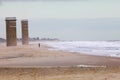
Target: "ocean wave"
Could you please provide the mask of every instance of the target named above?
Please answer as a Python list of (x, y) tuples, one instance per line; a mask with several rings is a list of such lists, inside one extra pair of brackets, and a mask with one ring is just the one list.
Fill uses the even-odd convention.
[(52, 50), (60, 50), (72, 52), (76, 52), (81, 53), (93, 55), (106, 56), (116, 57), (120, 57), (120, 41), (66, 41), (62, 42), (63, 41), (59, 42), (48, 42), (44, 43), (46, 44), (51, 47), (52, 47)]

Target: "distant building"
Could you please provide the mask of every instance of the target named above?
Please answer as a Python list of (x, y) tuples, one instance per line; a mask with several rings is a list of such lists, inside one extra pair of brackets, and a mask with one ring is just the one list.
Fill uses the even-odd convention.
[(17, 41), (16, 30), (16, 17), (6, 17), (6, 36), (7, 46), (16, 46), (17, 45)]
[(28, 45), (29, 43), (28, 30), (28, 20), (23, 20), (21, 21), (22, 29), (22, 44), (24, 45)]

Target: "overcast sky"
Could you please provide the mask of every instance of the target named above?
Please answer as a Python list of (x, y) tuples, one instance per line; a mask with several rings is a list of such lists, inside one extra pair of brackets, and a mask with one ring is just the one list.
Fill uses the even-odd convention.
[(42, 37), (59, 38), (63, 40), (120, 40), (120, 4), (120, 0), (86, 0), (66, 1), (44, 1), (40, 0), (42, 1), (25, 1), (27, 2), (21, 1), (11, 1), (13, 2), (7, 1), (2, 1), (0, 4), (0, 28), (1, 26), (0, 33), (0, 37), (5, 38), (5, 17), (9, 16), (10, 17), (14, 16), (17, 17), (17, 29), (18, 37), (21, 37), (21, 33), (20, 22), (21, 19), (29, 19), (29, 31), (30, 37), (37, 37), (37, 36), (41, 38)]

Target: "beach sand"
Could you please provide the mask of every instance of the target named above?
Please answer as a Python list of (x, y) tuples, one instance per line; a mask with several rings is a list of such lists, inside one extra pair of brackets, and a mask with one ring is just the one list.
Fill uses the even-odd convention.
[(62, 68), (58, 67), (56, 68), (1, 68), (0, 71), (0, 80), (120, 80), (120, 68), (84, 68), (70, 67)]
[[(44, 45), (41, 44), (41, 45), (40, 49), (37, 44), (23, 45), (25, 46), (23, 46), (19, 44), (18, 45), (17, 47), (6, 47), (5, 44), (0, 44), (0, 79), (5, 80), (120, 80), (120, 58), (110, 57), (96, 56), (88, 55), (77, 53), (73, 53), (61, 51), (54, 51), (48, 50), (48, 46)], [(99, 67), (88, 67), (82, 68), (84, 67), (79, 67), (79, 65), (84, 65), (97, 66), (101, 66)]]

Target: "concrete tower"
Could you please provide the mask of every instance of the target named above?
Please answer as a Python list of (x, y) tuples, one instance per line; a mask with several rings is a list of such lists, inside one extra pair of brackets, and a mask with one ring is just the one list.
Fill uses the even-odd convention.
[(17, 45), (17, 41), (16, 30), (16, 17), (6, 17), (6, 36), (7, 46), (16, 46)]
[(28, 30), (28, 20), (23, 20), (21, 21), (22, 29), (22, 44), (24, 45), (28, 45), (29, 43)]

